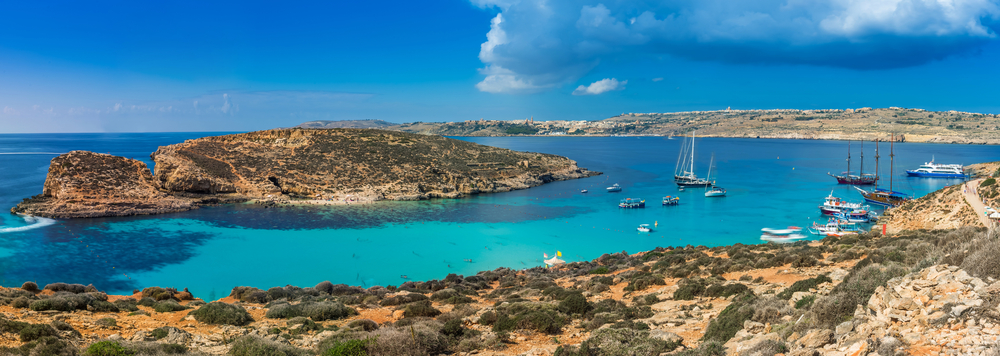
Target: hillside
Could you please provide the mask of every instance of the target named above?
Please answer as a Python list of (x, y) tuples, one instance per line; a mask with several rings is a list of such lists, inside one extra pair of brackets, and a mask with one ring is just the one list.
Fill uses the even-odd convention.
[(380, 120), (340, 120), (338, 121), (322, 120), (311, 121), (295, 126), (295, 128), (354, 128), (377, 129), (395, 125), (396, 124)]
[[(258, 199), (280, 201), (310, 200), (315, 203), (371, 202), (381, 200), (417, 200), (435, 198), (457, 198), (472, 194), (500, 192), (528, 188), (554, 181), (587, 177), (599, 174), (579, 167), (568, 158), (547, 154), (520, 152), (441, 137), (368, 129), (277, 129), (240, 134), (200, 138), (160, 148), (151, 155), (155, 163), (155, 176), (140, 162), (112, 156), (78, 151), (53, 159), (43, 193), (19, 204), (12, 212), (51, 217), (86, 217), (148, 214), (186, 210), (202, 204)], [(64, 162), (78, 162), (79, 156), (89, 159), (68, 165)]]
[(778, 109), (774, 110), (731, 110), (661, 113), (630, 113), (595, 121), (556, 121), (518, 120), (513, 121), (479, 120), (440, 123), (418, 122), (385, 126), (384, 129), (423, 134), (451, 136), (573, 135), (682, 135), (697, 129), (699, 136), (718, 137), (774, 138), (797, 139), (871, 140), (877, 138), (888, 140), (890, 133), (896, 133), (901, 141), (974, 144), (1000, 144), (1000, 115), (952, 111), (938, 112), (893, 107), (889, 108), (875, 108), (812, 110)]

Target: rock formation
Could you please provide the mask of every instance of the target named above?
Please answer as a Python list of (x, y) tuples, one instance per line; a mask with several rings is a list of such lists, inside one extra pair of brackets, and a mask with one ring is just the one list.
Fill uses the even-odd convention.
[(191, 200), (175, 198), (159, 190), (158, 185), (145, 163), (137, 160), (86, 151), (73, 151), (54, 158), (51, 162), (42, 194), (26, 199), (11, 212), (58, 218), (72, 218), (139, 215), (183, 211), (191, 209)]
[(272, 130), (197, 139), (159, 148), (152, 156), (156, 164), (154, 177), (142, 162), (113, 156), (80, 151), (60, 156), (52, 161), (43, 194), (26, 200), (14, 208), (13, 212), (60, 218), (135, 215), (182, 211), (209, 202), (260, 199), (287, 200), (291, 198), (342, 201), (350, 197), (353, 201), (416, 200), (435, 198), (457, 198), (471, 194), (501, 192), (532, 187), (554, 181), (587, 177), (599, 174), (578, 167), (574, 161), (555, 155), (520, 152), (441, 137), (368, 129), (277, 129)]

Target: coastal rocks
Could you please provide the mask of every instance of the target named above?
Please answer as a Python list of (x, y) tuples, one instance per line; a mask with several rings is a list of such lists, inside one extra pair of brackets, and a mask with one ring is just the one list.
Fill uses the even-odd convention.
[(52, 159), (42, 194), (27, 199), (10, 210), (15, 213), (56, 218), (72, 218), (139, 215), (184, 211), (192, 208), (192, 200), (172, 196), (160, 191), (150, 171), (143, 162), (127, 158), (85, 151), (72, 151)]
[(890, 209), (881, 217), (874, 228), (879, 230), (884, 223), (887, 234), (894, 234), (904, 230), (937, 229), (952, 229), (964, 226), (972, 226), (981, 225), (975, 212), (966, 202), (963, 196), (963, 188), (961, 184), (941, 189), (920, 198), (909, 201), (898, 207)]

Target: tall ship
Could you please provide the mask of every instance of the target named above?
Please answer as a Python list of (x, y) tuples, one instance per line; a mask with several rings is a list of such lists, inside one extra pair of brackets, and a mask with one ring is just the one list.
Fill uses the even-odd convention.
[[(896, 207), (911, 199), (909, 195), (899, 192), (893, 190), (893, 169), (894, 157), (893, 144), (895, 140), (893, 135), (890, 145), (890, 181), (889, 189), (879, 188), (877, 184), (878, 178), (876, 180), (875, 186), (870, 190), (863, 189), (856, 186), (854, 187), (864, 198), (869, 203), (887, 207)], [(879, 165), (878, 140), (876, 140), (876, 177), (878, 176)]]
[(839, 175), (827, 174), (837, 179), (838, 184), (863, 185), (874, 185), (877, 179), (877, 175), (869, 173), (864, 173), (863, 146), (863, 139), (862, 142), (860, 158), (861, 158), (859, 171), (857, 175), (852, 174), (851, 169), (851, 159), (852, 159), (850, 147), (851, 144), (849, 140), (848, 142), (847, 170)]
[(933, 156), (930, 162), (925, 163), (915, 170), (906, 170), (907, 176), (934, 178), (964, 178), (967, 177), (961, 164), (935, 164)]
[(696, 132), (692, 132), (692, 136), (690, 137), (691, 143), (690, 147), (685, 143), (682, 144), (674, 174), (674, 180), (677, 185), (681, 187), (706, 187), (713, 184), (707, 179), (700, 178), (694, 173), (695, 149), (695, 142)]

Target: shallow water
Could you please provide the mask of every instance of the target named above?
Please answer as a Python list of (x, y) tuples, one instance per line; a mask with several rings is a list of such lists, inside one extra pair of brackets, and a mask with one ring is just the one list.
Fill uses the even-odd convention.
[[(726, 198), (705, 198), (698, 188), (679, 193), (671, 180), (681, 139), (606, 137), (557, 137), (549, 138), (461, 138), (470, 141), (513, 149), (565, 155), (579, 162), (580, 166), (606, 173), (592, 178), (552, 183), (532, 189), (453, 200), (386, 202), (362, 206), (315, 206), (264, 208), (251, 204), (206, 208), (188, 212), (142, 217), (65, 220), (31, 229), (20, 216), (3, 214), (0, 229), (0, 283), (8, 287), (26, 281), (84, 283), (116, 294), (152, 285), (190, 289), (196, 296), (213, 299), (227, 295), (233, 286), (247, 285), (265, 288), (290, 284), (309, 287), (323, 280), (364, 286), (401, 284), (404, 276), (414, 280), (440, 279), (450, 272), (467, 275), (499, 267), (523, 268), (541, 265), (542, 253), (561, 251), (567, 261), (589, 260), (606, 253), (621, 251), (636, 252), (669, 245), (722, 245), (736, 243), (758, 243), (761, 227), (805, 226), (820, 218), (816, 207), (829, 192), (853, 201), (861, 198), (852, 188), (837, 185), (826, 173), (845, 170), (846, 142), (750, 139), (698, 139), (697, 172), (705, 174), (711, 152), (715, 152), (718, 183), (730, 190)], [(63, 152), (82, 148), (146, 160), (155, 147), (207, 135), (203, 133), (158, 133), (154, 134), (86, 134), (0, 135), (0, 205), (6, 208), (31, 195), (40, 193), (51, 154), (2, 154), (18, 152)], [(939, 163), (969, 163), (998, 160), (1000, 146), (898, 144), (894, 189), (920, 196), (958, 180), (906, 178), (902, 168), (913, 168), (934, 156)], [(646, 198), (646, 209), (620, 210), (616, 204), (623, 197)], [(682, 205), (667, 207), (658, 205), (662, 195), (680, 195)], [(654, 233), (638, 233), (634, 228), (641, 223), (659, 223)], [(873, 144), (865, 144), (867, 171), (872, 170)], [(604, 187), (617, 182), (625, 188), (622, 193), (606, 193)], [(853, 146), (856, 170), (858, 145)], [(883, 157), (888, 157), (888, 145), (883, 145)]]

